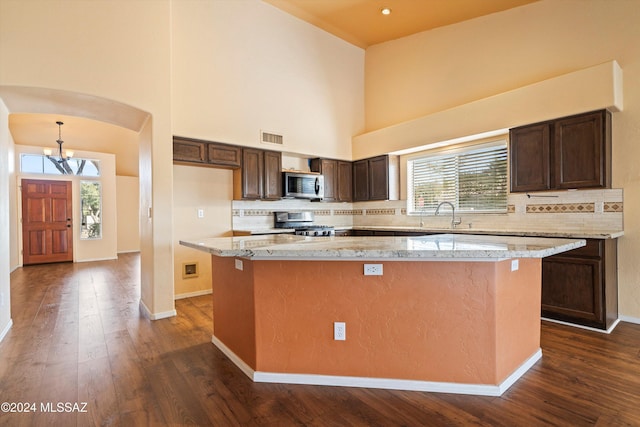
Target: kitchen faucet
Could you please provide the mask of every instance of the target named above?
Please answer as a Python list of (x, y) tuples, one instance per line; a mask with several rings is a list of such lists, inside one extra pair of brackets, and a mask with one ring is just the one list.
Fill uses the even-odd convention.
[(444, 202), (439, 203), (435, 211), (435, 215), (437, 216), (441, 207), (443, 204), (447, 204), (451, 207), (452, 211), (451, 228), (453, 229), (457, 225), (461, 224), (461, 218), (455, 219), (455, 207), (452, 203), (447, 201), (442, 201)]

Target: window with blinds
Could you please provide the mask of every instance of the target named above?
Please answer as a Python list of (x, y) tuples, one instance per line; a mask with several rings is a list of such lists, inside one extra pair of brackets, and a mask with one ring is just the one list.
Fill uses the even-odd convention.
[(408, 213), (434, 212), (438, 204), (444, 201), (450, 202), (456, 207), (456, 211), (494, 213), (506, 211), (508, 186), (507, 181), (507, 145), (505, 140), (486, 144), (467, 146), (456, 150), (436, 151), (409, 159), (407, 164), (408, 194)]

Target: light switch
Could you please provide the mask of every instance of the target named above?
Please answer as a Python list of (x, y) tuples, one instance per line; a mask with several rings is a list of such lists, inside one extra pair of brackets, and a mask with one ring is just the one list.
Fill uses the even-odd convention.
[(198, 208), (197, 213), (198, 218), (204, 218), (204, 209), (199, 209)]

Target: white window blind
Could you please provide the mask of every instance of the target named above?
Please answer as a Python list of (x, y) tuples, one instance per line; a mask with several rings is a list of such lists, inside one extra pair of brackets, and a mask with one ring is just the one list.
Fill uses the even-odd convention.
[(507, 153), (506, 140), (488, 144), (468, 146), (454, 151), (436, 151), (410, 159), (407, 166), (408, 188), (408, 213), (430, 212), (435, 210), (439, 203), (446, 201), (451, 202), (460, 212), (506, 212), (507, 192)]

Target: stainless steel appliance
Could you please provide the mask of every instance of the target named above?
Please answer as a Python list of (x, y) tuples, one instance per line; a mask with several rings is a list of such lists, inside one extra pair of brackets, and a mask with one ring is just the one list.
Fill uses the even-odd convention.
[(319, 200), (324, 198), (324, 177), (319, 174), (300, 172), (291, 172), (285, 171), (283, 174), (283, 198), (298, 198)]
[(293, 228), (296, 235), (313, 236), (332, 236), (336, 234), (333, 226), (321, 225), (314, 224), (314, 215), (312, 211), (297, 211), (293, 212), (284, 211), (274, 212), (274, 228)]

